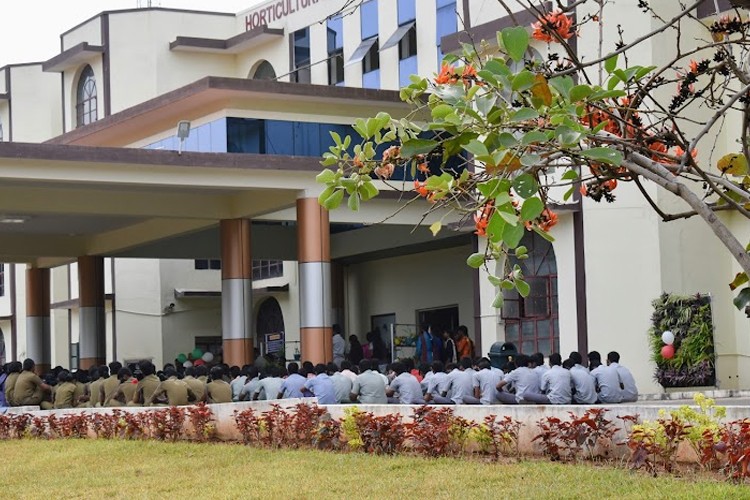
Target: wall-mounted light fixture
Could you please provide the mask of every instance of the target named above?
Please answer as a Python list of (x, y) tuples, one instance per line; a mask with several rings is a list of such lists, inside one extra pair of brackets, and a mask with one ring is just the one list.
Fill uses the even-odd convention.
[(189, 136), (191, 128), (191, 122), (186, 120), (180, 120), (177, 125), (177, 136), (179, 140), (179, 145), (178, 154), (181, 155), (183, 147), (185, 141)]

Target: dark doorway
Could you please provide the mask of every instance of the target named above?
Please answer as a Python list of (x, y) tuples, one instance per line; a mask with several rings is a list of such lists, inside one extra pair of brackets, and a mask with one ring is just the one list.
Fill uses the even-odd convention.
[(447, 330), (454, 333), (459, 325), (459, 311), (458, 306), (446, 306), (440, 308), (417, 310), (417, 320), (418, 328), (421, 328), (422, 323), (429, 323), (432, 327), (433, 334), (442, 334), (443, 331)]
[(261, 305), (258, 312), (256, 327), (256, 332), (259, 340), (263, 341), (265, 334), (285, 332), (282, 310), (278, 302), (275, 298), (271, 297), (265, 300)]

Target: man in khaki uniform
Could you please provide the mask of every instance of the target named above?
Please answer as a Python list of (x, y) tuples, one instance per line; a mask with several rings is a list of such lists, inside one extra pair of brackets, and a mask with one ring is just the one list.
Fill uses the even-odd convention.
[(10, 365), (8, 377), (5, 382), (5, 391), (6, 401), (9, 406), (16, 406), (14, 395), (14, 391), (17, 379), (20, 374), (22, 370), (22, 364), (18, 361), (9, 363), (9, 367)]
[(109, 377), (104, 380), (101, 386), (101, 405), (104, 406), (107, 400), (111, 399), (119, 388), (121, 382), (118, 376), (119, 371), (122, 367), (121, 363), (115, 361), (110, 363), (108, 368), (109, 372)]
[(167, 405), (172, 406), (183, 406), (196, 399), (195, 395), (186, 382), (178, 379), (176, 370), (169, 366), (164, 372), (168, 379), (161, 382), (146, 404), (151, 405), (160, 403), (165, 400)]
[(134, 396), (129, 405), (139, 406), (150, 400), (154, 392), (161, 382), (155, 373), (156, 373), (155, 366), (149, 361), (145, 361), (140, 364), (140, 368), (145, 377), (138, 382)]
[(118, 372), (118, 377), (121, 383), (113, 396), (105, 402), (105, 406), (112, 407), (126, 406), (128, 402), (132, 401), (137, 389), (137, 379), (133, 378), (132, 373), (129, 368), (121, 368)]
[(73, 381), (73, 376), (66, 370), (62, 370), (58, 376), (58, 384), (55, 389), (53, 408), (57, 409), (76, 408), (75, 400), (76, 385)]
[(89, 407), (96, 407), (101, 406), (101, 391), (102, 385), (109, 373), (108, 368), (103, 365), (101, 366), (92, 368), (90, 372), (91, 380), (88, 387), (88, 395), (87, 393), (88, 400), (86, 406)]
[(210, 372), (212, 381), (206, 385), (206, 401), (209, 403), (232, 403), (232, 393), (230, 384), (222, 379), (223, 371), (221, 367), (215, 365)]
[(195, 402), (201, 402), (205, 400), (205, 382), (195, 378), (195, 374), (196, 370), (193, 366), (185, 369), (185, 376), (183, 380), (190, 388), (195, 396)]
[(87, 370), (78, 370), (76, 371), (72, 381), (76, 387), (73, 398), (74, 403), (74, 407), (80, 407), (88, 399), (86, 395), (88, 390), (89, 375)]
[(40, 406), (44, 409), (51, 409), (52, 405), (47, 401), (43, 401), (45, 392), (50, 393), (51, 387), (43, 382), (40, 377), (34, 373), (35, 364), (34, 360), (28, 358), (23, 361), (23, 370), (16, 380), (13, 395), (14, 400), (17, 406)]

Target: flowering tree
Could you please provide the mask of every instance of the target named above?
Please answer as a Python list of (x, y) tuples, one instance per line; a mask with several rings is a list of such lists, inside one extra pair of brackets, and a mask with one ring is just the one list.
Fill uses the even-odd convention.
[[(485, 251), (468, 256), (468, 265), (477, 268), (492, 260), (508, 262), (507, 255), (523, 259), (528, 251), (519, 243), (527, 230), (551, 240), (548, 230), (558, 222), (554, 206), (582, 197), (614, 203), (618, 184), (633, 183), (664, 222), (700, 216), (742, 268), (729, 287), (741, 289), (734, 303), (740, 308), (750, 303), (750, 255), (719, 212), (731, 212), (750, 219), (750, 178), (748, 174), (750, 109), (750, 23), (738, 9), (708, 25), (696, 17), (696, 7), (709, 0), (664, 2), (658, 6), (638, 0), (635, 14), (658, 20), (658, 28), (633, 40), (618, 28), (619, 42), (606, 53), (603, 33), (608, 0), (555, 1), (554, 10), (544, 10), (549, 1), (517, 0), (538, 20), (531, 25), (506, 28), (497, 34), (497, 49), (479, 43), (465, 44), (461, 55), (447, 55), (438, 74), (431, 78), (412, 77), (411, 84), (401, 90), (401, 98), (414, 108), (407, 118), (397, 120), (384, 113), (354, 123), (359, 138), (333, 136), (335, 144), (324, 156), (318, 180), (326, 186), (319, 199), (322, 205), (333, 210), (346, 199), (352, 211), (379, 194), (374, 177), (402, 190), (402, 183), (392, 180), (398, 172), (414, 179), (412, 203), (426, 200), (425, 213), (457, 214), (488, 242)], [(659, 66), (639, 65), (635, 48), (667, 32), (673, 41), (668, 62)], [(735, 152), (713, 159), (716, 135), (732, 112), (742, 117)], [(518, 266), (490, 278), (494, 285), (528, 295), (529, 289)], [(575, 49), (579, 35), (586, 25), (598, 27), (599, 40), (586, 40), (586, 44), (598, 44), (598, 57), (582, 60)], [(668, 212), (651, 196), (650, 183), (681, 200), (684, 209)], [(696, 22), (704, 38), (684, 41), (681, 33)], [(547, 57), (532, 57), (532, 44), (545, 46)], [(443, 226), (438, 221), (429, 228), (436, 234)], [(495, 301), (496, 308), (502, 304), (502, 291)], [(503, 0), (497, 0), (516, 18)]]

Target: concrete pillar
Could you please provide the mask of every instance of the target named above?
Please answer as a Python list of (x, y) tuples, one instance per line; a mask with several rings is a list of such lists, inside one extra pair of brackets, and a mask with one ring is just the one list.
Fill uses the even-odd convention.
[(50, 269), (28, 268), (26, 272), (26, 336), (27, 356), (35, 361), (37, 373), (42, 374), (51, 368), (50, 306)]
[(105, 302), (104, 257), (95, 256), (83, 256), (78, 258), (79, 304), (79, 369), (86, 369), (106, 363), (106, 327)]
[(300, 332), (302, 360), (316, 363), (326, 363), (333, 360), (332, 349), (332, 334), (331, 305), (332, 301), (330, 251), (330, 229), (328, 213), (318, 202), (316, 198), (302, 198), (297, 200), (297, 212), (300, 320)]
[[(332, 316), (332, 324), (338, 324), (344, 327), (345, 317), (345, 277), (344, 266), (339, 263), (331, 263), (331, 278), (332, 300), (331, 304)], [(345, 336), (348, 337), (349, 332), (345, 330)]]
[(231, 366), (235, 365), (240, 366), (253, 362), (252, 309), (252, 262), (250, 242), (251, 222), (246, 219), (229, 219), (220, 221), (222, 272), (222, 317), (223, 361)]

